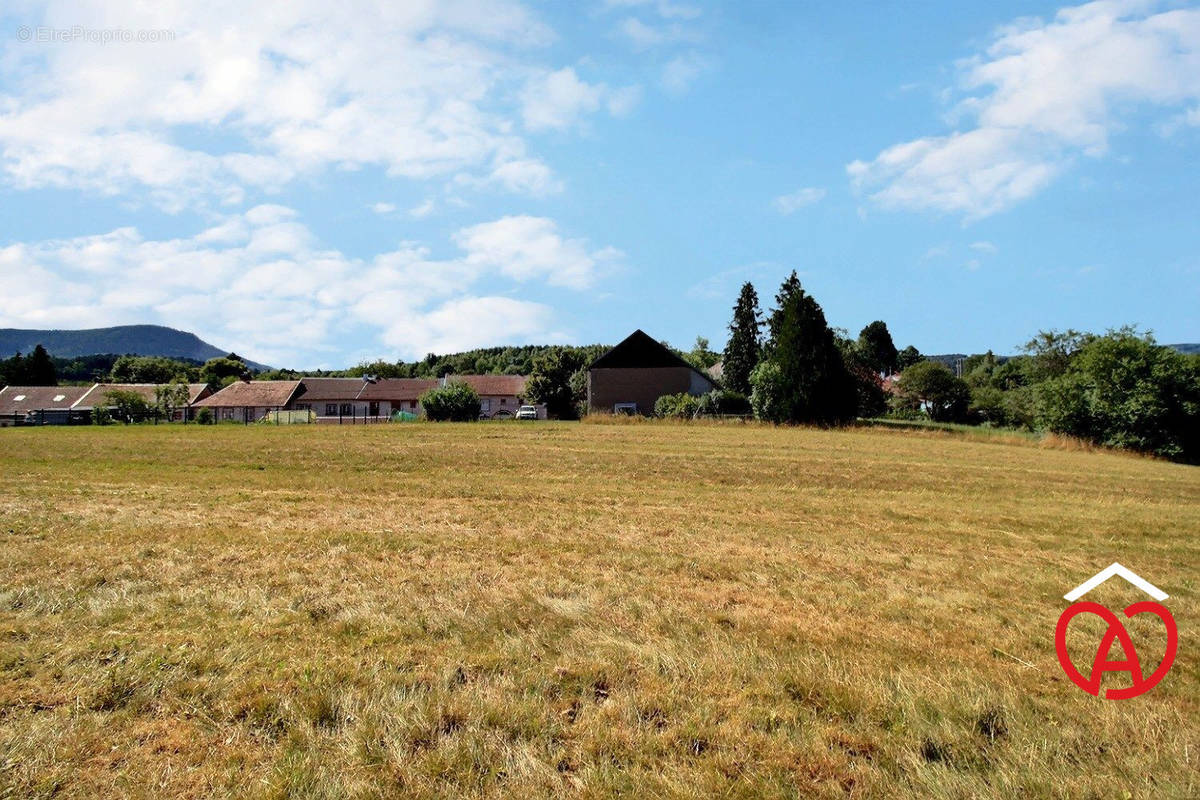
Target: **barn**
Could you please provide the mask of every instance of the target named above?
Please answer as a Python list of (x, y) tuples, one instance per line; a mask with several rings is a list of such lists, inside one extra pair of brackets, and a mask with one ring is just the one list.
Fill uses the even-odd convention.
[(622, 413), (650, 415), (658, 398), (664, 395), (684, 393), (700, 396), (715, 388), (714, 381), (661, 343), (639, 329), (593, 362), (589, 367), (587, 379), (587, 401), (589, 412), (605, 414)]

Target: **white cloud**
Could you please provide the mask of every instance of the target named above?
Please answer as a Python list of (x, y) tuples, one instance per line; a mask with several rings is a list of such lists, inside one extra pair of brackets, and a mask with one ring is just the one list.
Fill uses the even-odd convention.
[(660, 16), (666, 19), (692, 19), (697, 17), (701, 14), (701, 10), (694, 6), (686, 4), (669, 2), (669, 0), (605, 0), (605, 6), (610, 9), (617, 8), (651, 8)]
[(580, 239), (566, 239), (559, 235), (556, 224), (551, 219), (521, 215), (505, 217), (499, 220), (466, 228), (456, 234), (454, 240), (466, 253), (467, 263), (495, 270), (508, 277), (518, 280), (540, 279), (551, 285), (582, 289), (593, 285), (605, 265), (620, 258), (621, 253), (611, 247), (589, 252), (587, 243)]
[(567, 67), (556, 71), (544, 73), (528, 81), (522, 93), (522, 114), (525, 127), (533, 131), (552, 129), (563, 129), (575, 124), (585, 115), (597, 111), (602, 105), (615, 115), (627, 113), (637, 101), (638, 91), (636, 86), (613, 90), (603, 83), (591, 84), (581, 80), (573, 68)]
[(992, 255), (996, 253), (998, 249), (995, 244), (989, 241), (977, 241), (969, 244), (970, 249), (983, 254)]
[(1053, 21), (1021, 20), (996, 32), (985, 52), (959, 63), (961, 89), (967, 93), (955, 109), (955, 115), (970, 122), (970, 127), (944, 135), (925, 137), (887, 147), (873, 161), (855, 161), (846, 167), (853, 184), (886, 209), (922, 209), (961, 214), (972, 220), (1001, 211), (1043, 190), (1078, 157), (1096, 158), (1108, 153), (1110, 135), (1145, 110), (1173, 110), (1176, 114), (1200, 100), (1200, 9), (1172, 9), (1152, 0), (1105, 0), (1060, 10)]
[[(309, 0), (263, 6), (223, 0), (201, 6), (180, 0), (141, 4), (95, 0), (51, 0), (18, 20), (30, 26), (171, 29), (175, 39), (150, 45), (76, 42), (56, 46), (17, 42), (11, 35), (0, 47), (0, 176), (19, 188), (54, 186), (107, 194), (145, 194), (171, 212), (193, 205), (240, 204), (248, 189), (275, 191), (302, 176), (330, 168), (378, 167), (394, 178), (431, 179), (471, 173), (484, 184), (517, 191), (542, 191), (554, 180), (488, 180), (513, 160), (550, 169), (526, 149), (512, 122), (519, 111), (519, 89), (531, 71), (547, 72), (539, 62), (554, 34), (515, 0), (477, 0), (355, 5), (353, 10)], [(220, 145), (207, 142), (212, 130), (220, 131)]]
[(813, 187), (806, 187), (785, 195), (777, 196), (772, 203), (781, 214), (789, 215), (800, 209), (816, 204), (826, 195), (826, 189)]
[(452, 238), (463, 252), (447, 259), (434, 259), (426, 246), (410, 242), (363, 260), (324, 248), (290, 208), (265, 204), (222, 220), (193, 237), (148, 241), (133, 227), (120, 228), (106, 234), (15, 244), (0, 249), (0, 274), (20, 277), (0, 297), (0, 327), (87, 327), (155, 321), (190, 330), (261, 361), (282, 365), (322, 366), (350, 349), (347, 340), (382, 343), (388, 353), (413, 358), (483, 344), (560, 341), (565, 337), (549, 307), (511, 297), (480, 295), (474, 288), (481, 279), (501, 277), (516, 286), (532, 281), (578, 289), (593, 285), (605, 266), (620, 255), (610, 248), (590, 249), (583, 240), (562, 237), (552, 219), (532, 217), (508, 217), (459, 230)]
[(667, 91), (676, 94), (680, 94), (688, 90), (693, 82), (708, 69), (708, 61), (696, 53), (685, 53), (671, 59), (663, 68), (660, 84)]
[(370, 210), (379, 215), (388, 215), (396, 211), (396, 207), (394, 204), (380, 201), (369, 205)]
[(416, 219), (424, 218), (430, 215), (436, 208), (436, 204), (433, 198), (427, 198), (426, 200), (410, 209), (408, 212), (410, 216)]

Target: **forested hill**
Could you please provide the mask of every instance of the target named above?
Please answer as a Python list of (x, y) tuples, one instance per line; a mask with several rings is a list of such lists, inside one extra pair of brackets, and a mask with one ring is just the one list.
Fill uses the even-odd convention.
[[(60, 358), (72, 358), (97, 354), (160, 356), (201, 362), (226, 355), (229, 351), (218, 348), (204, 341), (192, 333), (156, 325), (130, 325), (94, 329), (70, 330), (0, 329), (0, 354), (9, 355), (17, 352), (30, 353), (39, 343), (53, 356)], [(256, 369), (266, 369), (265, 365), (247, 361), (248, 365)]]

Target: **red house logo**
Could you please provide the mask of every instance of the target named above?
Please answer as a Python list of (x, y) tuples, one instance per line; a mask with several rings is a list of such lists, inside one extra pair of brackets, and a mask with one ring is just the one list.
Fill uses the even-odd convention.
[[(1093, 696), (1099, 696), (1102, 680), (1106, 672), (1129, 674), (1131, 686), (1105, 690), (1105, 699), (1127, 699), (1143, 694), (1159, 683), (1171, 668), (1177, 652), (1178, 634), (1174, 617), (1161, 603), (1169, 596), (1119, 563), (1114, 563), (1065, 595), (1065, 599), (1073, 603), (1060, 615), (1055, 633), (1055, 643), (1058, 660), (1066, 675), (1079, 687)], [(1159, 665), (1147, 676), (1124, 623), (1116, 613), (1099, 603), (1077, 600), (1115, 575), (1121, 577), (1154, 599), (1133, 603), (1121, 611), (1127, 620), (1144, 613), (1154, 614), (1164, 623), (1167, 635), (1166, 651)], [(1088, 676), (1084, 676), (1071, 660), (1066, 645), (1067, 628), (1072, 619), (1083, 613), (1096, 614), (1109, 625), (1100, 641)], [(1123, 660), (1110, 660), (1112, 646), (1119, 642), (1124, 655)]]

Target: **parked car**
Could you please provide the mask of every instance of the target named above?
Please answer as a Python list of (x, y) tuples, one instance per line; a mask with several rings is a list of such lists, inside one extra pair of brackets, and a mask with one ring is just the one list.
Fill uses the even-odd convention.
[(538, 415), (536, 406), (530, 405), (522, 405), (518, 410), (516, 414), (516, 420), (536, 420)]

